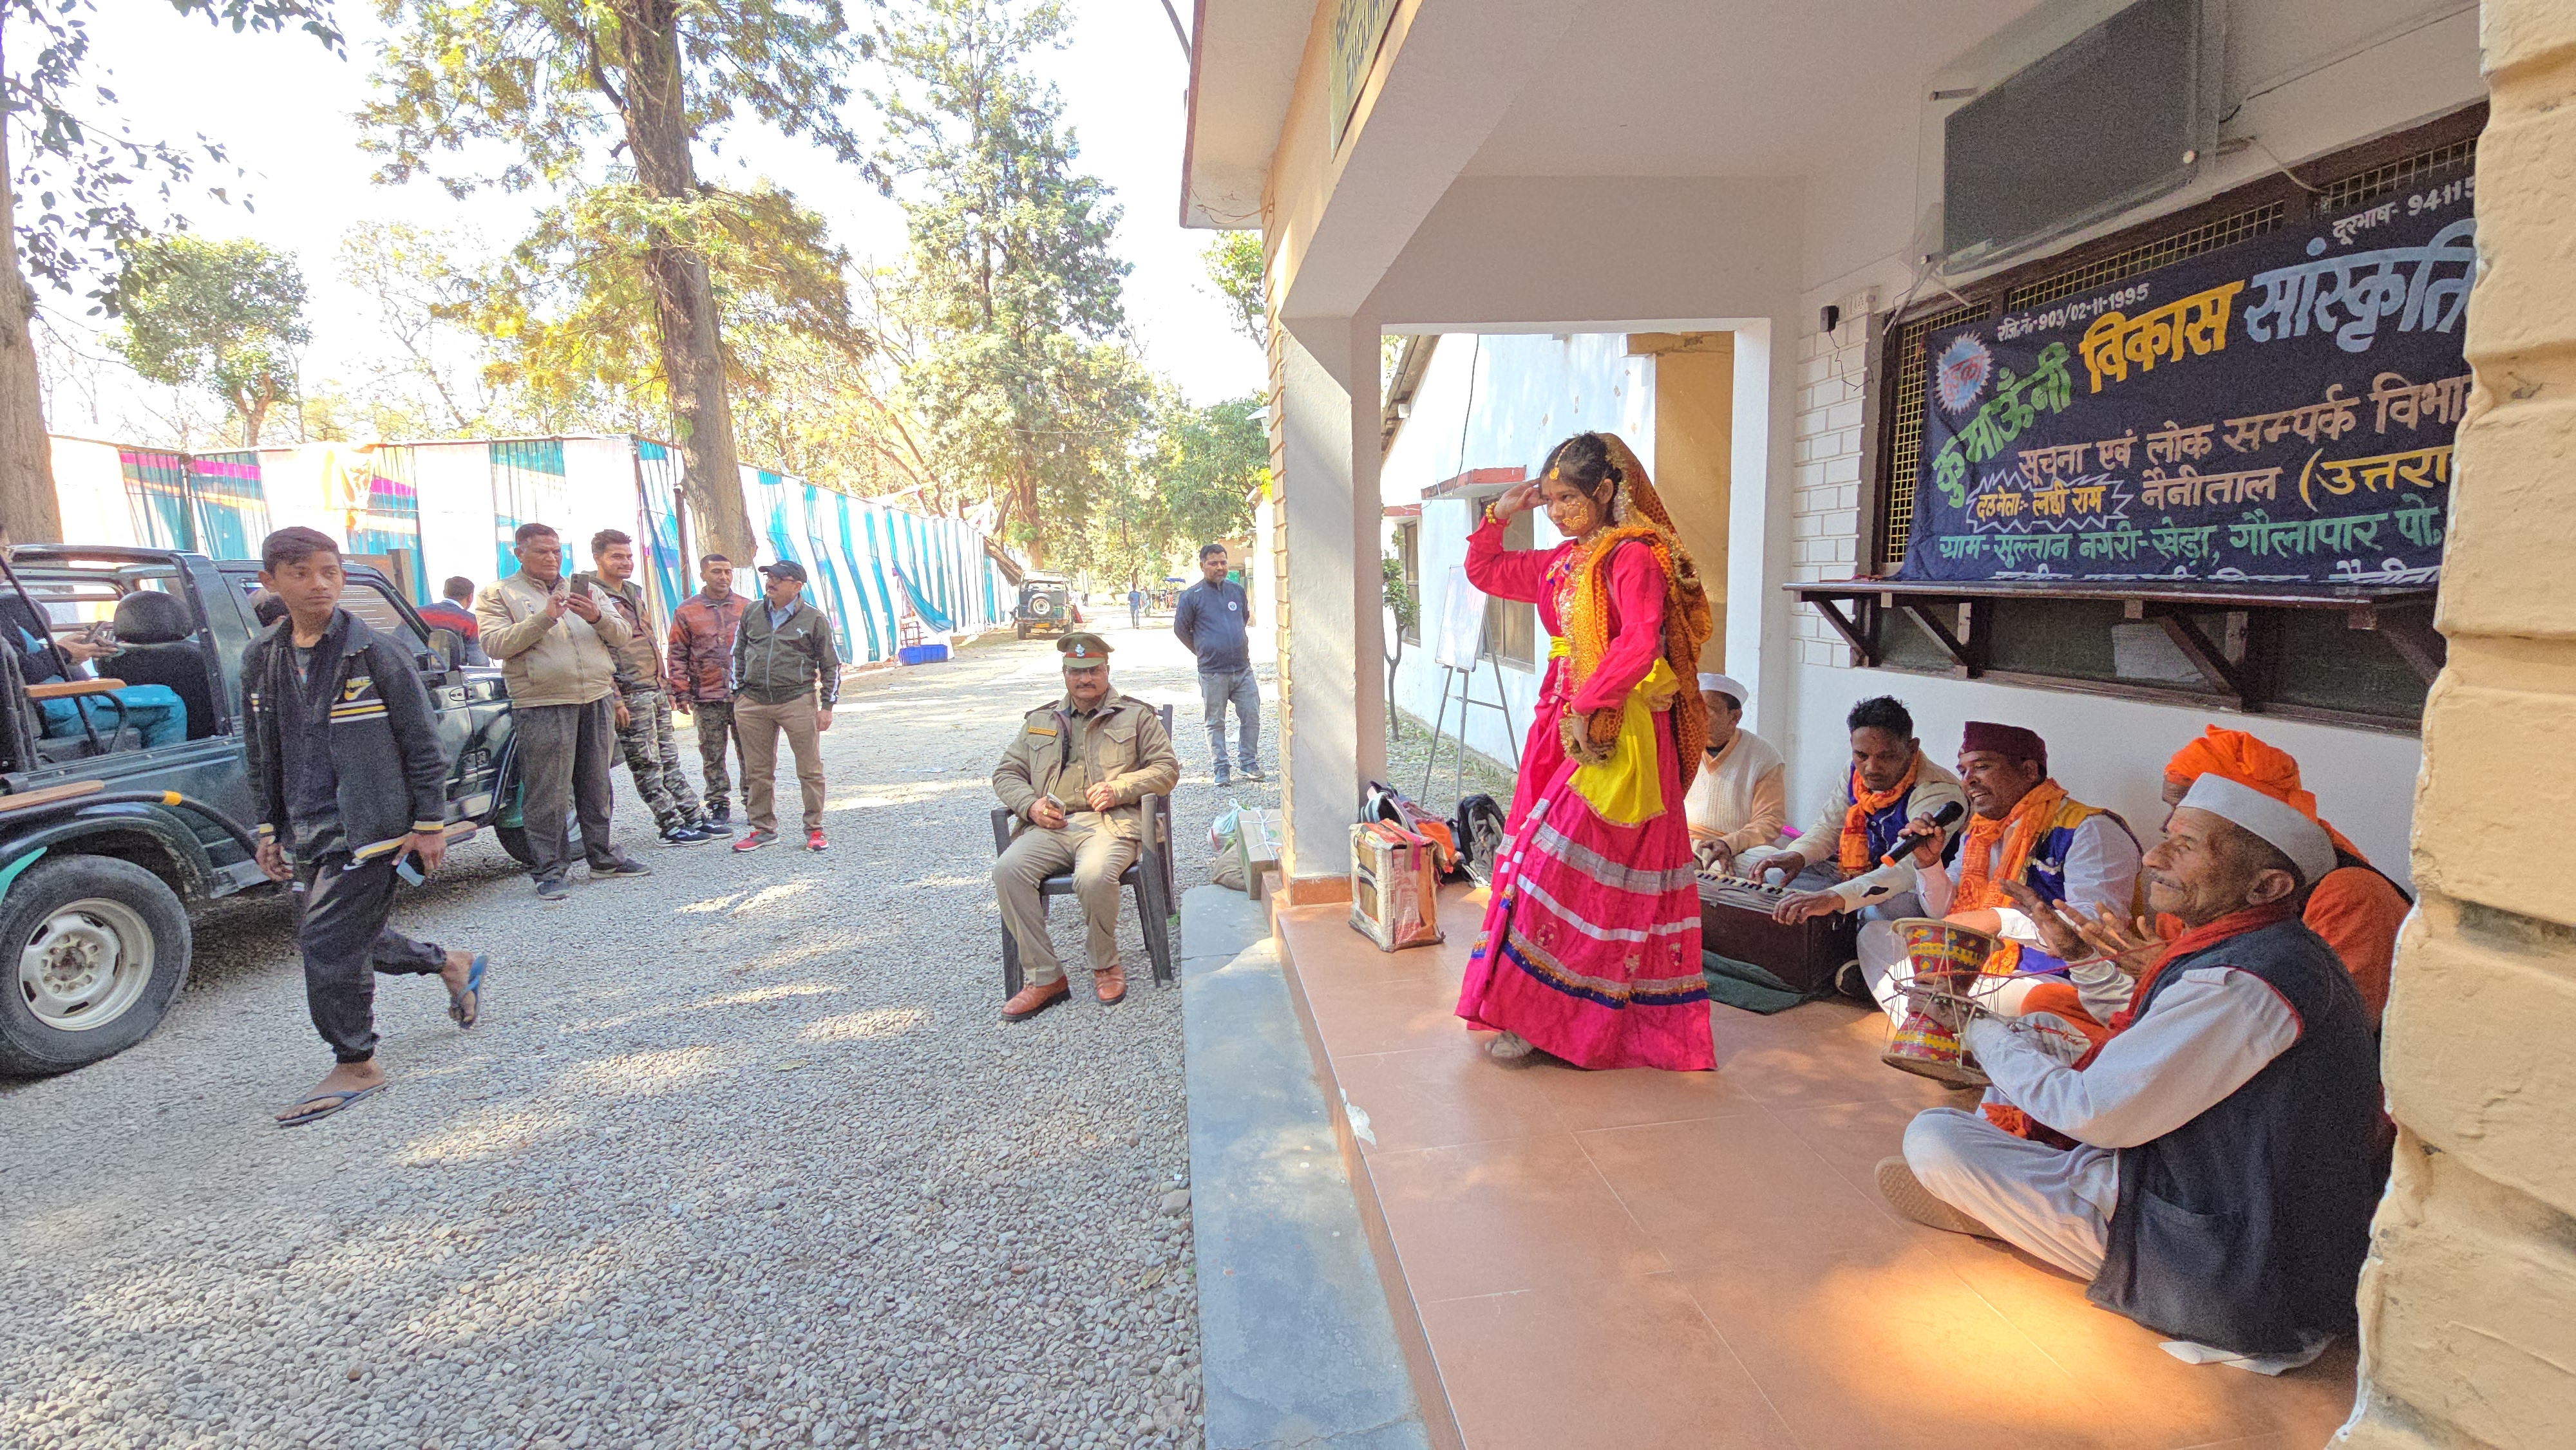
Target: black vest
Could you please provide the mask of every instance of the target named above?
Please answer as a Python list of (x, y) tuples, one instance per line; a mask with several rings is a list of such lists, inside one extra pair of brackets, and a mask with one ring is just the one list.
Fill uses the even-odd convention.
[(2298, 1039), (2233, 1094), (2169, 1134), (2118, 1154), (2118, 1201), (2110, 1223), (2105, 1264), (2087, 1292), (2091, 1301), (2159, 1332), (2250, 1355), (2298, 1350), (2303, 1334), (2347, 1332), (2356, 1322), (2355, 1295), (2385, 1166), (2375, 1140), (2382, 1098), (2374, 1033), (2349, 974), (2324, 941), (2295, 919), (2234, 937), (2167, 967), (2148, 992), (2141, 1016), (2191, 967), (2224, 965), (2257, 976), (2283, 997), (2301, 1023)]

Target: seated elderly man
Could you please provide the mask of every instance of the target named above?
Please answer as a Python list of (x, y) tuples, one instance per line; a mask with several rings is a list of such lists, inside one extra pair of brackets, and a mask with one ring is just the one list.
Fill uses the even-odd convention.
[[(1919, 856), (1938, 859), (1950, 830), (1926, 825), (1925, 849), (1898, 854), (1899, 840), (1914, 820), (1927, 822), (1946, 807), (1964, 806), (1960, 780), (1922, 754), (1911, 715), (1899, 700), (1883, 696), (1860, 701), (1846, 716), (1853, 764), (1807, 833), (1784, 848), (1748, 849), (1737, 858), (1737, 874), (1759, 881), (1781, 876), (1806, 889), (1784, 896), (1773, 914), (1783, 924), (1853, 910), (1874, 921), (1922, 914), (1915, 890)], [(1843, 989), (1857, 994), (1861, 984), (1847, 979)]]
[(2355, 1321), (2354, 1295), (2381, 1179), (2375, 1145), (2381, 1097), (2375, 1038), (2349, 972), (2298, 915), (2301, 894), (2337, 865), (2329, 836), (2312, 816), (2221, 775), (2203, 774), (2172, 814), (2163, 842), (2144, 857), (2149, 909), (2178, 919), (2180, 935), (2159, 943), (2109, 910), (2074, 918), (2025, 889), (2017, 897), (2055, 955), (2072, 960), (2153, 953), (2108, 1039), (2069, 1065), (2044, 1034), (1990, 1015), (1971, 1022), (1964, 1039), (1992, 1080), (1982, 1115), (1941, 1107), (1915, 1117), (1901, 1155), (1880, 1162), (1877, 1182), (1893, 1208), (1934, 1228), (2002, 1239), (2091, 1284), (2090, 1301), (2176, 1339), (2166, 1348), (2193, 1363), (2224, 1359), (2269, 1373), (2310, 1360)]
[(1684, 811), (1692, 847), (1702, 864), (1726, 868), (1743, 852), (1772, 844), (1786, 824), (1784, 760), (1773, 746), (1741, 725), (1746, 688), (1728, 675), (1699, 673), (1698, 686), (1709, 711), (1709, 739), (1704, 757), (1685, 794)]
[(1041, 885), (1048, 876), (1070, 869), (1088, 930), (1087, 946), (1096, 998), (1113, 1006), (1125, 997), (1124, 972), (1117, 955), (1119, 879), (1138, 854), (1143, 837), (1140, 797), (1170, 792), (1179, 775), (1176, 755), (1155, 709), (1110, 687), (1108, 645), (1096, 634), (1075, 631), (1060, 638), (1065, 694), (1030, 711), (991, 776), (998, 799), (1026, 825), (997, 861), (992, 874), (1004, 921), (1019, 949), (1025, 984), (1001, 1009), (1004, 1021), (1023, 1021), (1069, 996), (1071, 990), (1047, 931)]
[(2178, 804), (2198, 780), (2209, 773), (2224, 776), (2317, 818), (2335, 849), (2337, 865), (2309, 890), (2301, 917), (2336, 952), (2351, 974), (2374, 1025), (2386, 1004), (2398, 931), (2412, 904), (2411, 898), (2319, 814), (2314, 795), (2303, 788), (2297, 759), (2246, 732), (2212, 725), (2170, 758), (2164, 770), (2163, 797), (2169, 806)]
[[(2112, 963), (2087, 963), (2080, 972), (2049, 951), (2038, 925), (2017, 904), (2016, 890), (2027, 888), (2041, 901), (2066, 903), (2083, 912), (2103, 907), (2125, 918), (2135, 912), (2140, 847), (2119, 816), (2076, 800), (2049, 775), (2046, 744), (2034, 731), (1982, 721), (1966, 724), (1958, 766), (1972, 815), (1957, 854), (1956, 876), (1937, 860), (1922, 865), (1917, 878), (1924, 912), (2004, 938), (1986, 966), (1988, 974), (2010, 978), (1985, 996), (1988, 1007), (2006, 1015), (2018, 1014), (2033, 987), (2071, 980), (2090, 1009), (2106, 1019), (2125, 998), (2126, 980)], [(1892, 924), (1865, 925), (1857, 945), (1872, 996), (1900, 1023), (1905, 1012), (1906, 952)]]

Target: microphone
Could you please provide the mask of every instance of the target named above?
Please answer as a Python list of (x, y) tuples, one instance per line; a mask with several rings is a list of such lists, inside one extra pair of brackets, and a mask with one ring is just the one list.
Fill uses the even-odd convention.
[[(1882, 858), (1882, 864), (1894, 865), (1935, 836), (1909, 831), (1902, 834)], [(1947, 827), (1961, 818), (1964, 813), (1963, 807), (1956, 801), (1944, 804), (1932, 818), (1936, 830)]]

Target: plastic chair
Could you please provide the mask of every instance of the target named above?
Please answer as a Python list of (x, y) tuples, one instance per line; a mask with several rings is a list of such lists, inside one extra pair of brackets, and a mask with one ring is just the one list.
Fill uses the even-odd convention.
[[(1149, 793), (1139, 799), (1145, 835), (1137, 857), (1121, 874), (1119, 885), (1133, 895), (1155, 983), (1166, 986), (1174, 979), (1171, 931), (1174, 867), (1170, 804), (1168, 797)], [(1023, 970), (1016, 941), (1005, 924), (1001, 930), (1004, 996), (1016, 995), (1022, 986)], [(1017, 833), (1013, 813), (997, 806), (990, 813), (997, 857), (1007, 849)], [(1046, 877), (1040, 888), (1042, 911), (1049, 900), (1074, 893), (1074, 878), (1068, 870)], [(1173, 706), (1164, 705), (1157, 709), (1168, 738), (1173, 720)]]

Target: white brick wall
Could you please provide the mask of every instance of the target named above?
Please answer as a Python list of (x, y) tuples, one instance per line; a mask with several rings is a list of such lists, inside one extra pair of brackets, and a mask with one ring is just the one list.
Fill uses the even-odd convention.
[[(1798, 397), (1793, 429), (1793, 578), (1799, 581), (1850, 578), (1858, 567), (1861, 419), (1866, 360), (1862, 320), (1852, 317), (1834, 335), (1810, 330), (1798, 343)], [(1801, 604), (1793, 616), (1793, 640), (1798, 664), (1850, 667), (1850, 651), (1816, 610)]]

